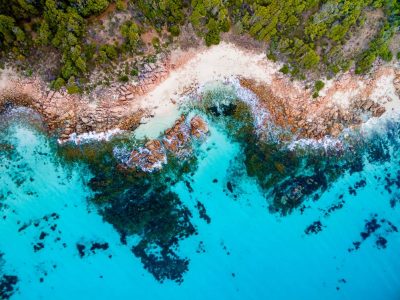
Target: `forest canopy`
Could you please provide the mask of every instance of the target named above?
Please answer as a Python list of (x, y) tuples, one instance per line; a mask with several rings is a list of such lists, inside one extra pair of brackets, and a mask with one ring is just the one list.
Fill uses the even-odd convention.
[[(11, 54), (22, 58), (29, 55), (29, 51), (38, 47), (54, 47), (61, 55), (61, 68), (56, 82), (58, 87), (68, 82), (77, 83), (88, 71), (88, 65), (101, 64), (117, 58), (122, 52), (135, 52), (140, 43), (143, 26), (150, 26), (160, 33), (164, 28), (173, 36), (179, 35), (183, 24), (191, 23), (197, 35), (203, 38), (207, 46), (220, 43), (221, 33), (231, 30), (238, 34), (249, 34), (255, 39), (265, 42), (268, 47), (268, 57), (285, 61), (284, 72), (301, 78), (306, 70), (324, 69), (325, 73), (333, 75), (350, 67), (351, 60), (355, 61), (357, 73), (366, 73), (378, 57), (389, 62), (393, 56), (388, 47), (391, 38), (398, 29), (400, 18), (400, 4), (395, 0), (210, 0), (130, 0), (129, 7), (135, 17), (123, 24), (119, 30), (125, 42), (119, 44), (93, 44), (86, 39), (88, 20), (92, 17), (100, 14), (109, 7), (113, 0), (0, 0), (0, 52), (3, 57)], [(379, 31), (365, 50), (350, 59), (343, 57), (341, 49), (356, 27), (360, 27), (365, 21), (365, 11), (382, 10), (385, 16), (379, 27)], [(121, 0), (117, 0), (117, 7), (123, 7)]]

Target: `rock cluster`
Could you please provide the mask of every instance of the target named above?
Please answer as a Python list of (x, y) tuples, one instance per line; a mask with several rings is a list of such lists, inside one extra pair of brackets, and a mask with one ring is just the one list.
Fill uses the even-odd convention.
[(189, 128), (185, 122), (187, 120), (183, 114), (179, 119), (175, 121), (175, 124), (170, 128), (165, 131), (165, 135), (163, 139), (164, 144), (166, 149), (174, 153), (183, 153), (188, 145), (188, 142), (190, 138)]
[[(257, 95), (260, 100), (261, 104), (269, 113), (273, 123), (281, 128), (289, 130), (293, 134), (300, 138), (305, 138), (320, 139), (326, 136), (337, 136), (346, 128), (357, 126), (370, 117), (380, 117), (385, 111), (385, 107), (373, 101), (368, 97), (362, 97), (350, 99), (350, 104), (346, 109), (334, 104), (332, 100), (320, 103), (316, 100), (312, 101), (310, 96), (294, 99), (290, 97), (285, 97), (277, 96), (271, 88), (267, 86), (259, 84), (253, 80), (241, 79), (241, 85), (248, 89)], [(282, 139), (286, 138), (282, 135)]]
[(208, 132), (208, 127), (206, 122), (199, 116), (194, 116), (190, 122), (191, 135), (196, 136), (194, 137), (199, 138), (203, 135)]
[[(135, 63), (138, 69), (137, 80), (133, 83), (112, 83), (110, 87), (97, 88), (88, 95), (69, 95), (64, 88), (59, 91), (53, 91), (48, 88), (46, 83), (39, 78), (23, 78), (11, 75), (0, 91), (0, 112), (5, 103), (11, 103), (18, 106), (29, 107), (37, 111), (42, 117), (49, 130), (57, 134), (60, 141), (67, 140), (72, 133), (80, 134), (90, 132), (102, 132), (117, 128), (124, 130), (133, 130), (139, 125), (142, 118), (150, 116), (150, 112), (140, 109), (140, 105), (134, 103), (136, 98), (150, 91), (168, 75), (171, 68), (168, 55), (161, 53), (156, 56), (156, 62), (147, 62), (143, 59)], [(116, 65), (113, 70), (118, 70), (123, 66)]]
[(141, 109), (128, 108), (121, 102), (105, 100), (101, 100), (96, 103), (89, 101), (85, 96), (77, 95), (70, 95), (63, 91), (56, 92), (44, 87), (42, 82), (37, 79), (24, 81), (18, 80), (9, 82), (8, 87), (0, 90), (0, 110), (8, 104), (19, 106), (24, 106), (32, 108), (39, 113), (50, 131), (57, 133), (61, 141), (68, 139), (72, 133), (101, 132), (117, 128), (124, 130), (133, 130), (139, 125), (142, 118), (146, 116), (147, 112)]
[(400, 98), (400, 70), (396, 70), (395, 74), (395, 78), (394, 78), (393, 82), (397, 96), (399, 96)]
[(127, 164), (130, 167), (135, 167), (143, 171), (148, 172), (156, 171), (161, 169), (163, 164), (167, 163), (167, 153), (170, 153), (179, 157), (183, 158), (191, 152), (191, 139), (194, 138), (198, 139), (205, 135), (208, 131), (208, 127), (205, 121), (199, 116), (194, 116), (190, 121), (188, 126), (187, 119), (183, 114), (178, 120), (176, 120), (173, 126), (165, 131), (164, 136), (160, 141), (156, 139), (148, 141), (144, 146), (134, 150), (131, 153), (130, 158)]
[(150, 172), (156, 170), (161, 169), (163, 164), (165, 164), (167, 161), (166, 153), (162, 144), (159, 140), (150, 140), (145, 144), (144, 148), (140, 148), (131, 152), (130, 158), (128, 162), (128, 165), (139, 167), (142, 171), (146, 171)]

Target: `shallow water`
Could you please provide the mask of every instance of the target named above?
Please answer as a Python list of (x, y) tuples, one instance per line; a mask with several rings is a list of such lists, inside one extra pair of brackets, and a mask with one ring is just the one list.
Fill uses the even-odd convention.
[[(224, 119), (209, 117), (210, 133), (204, 141), (194, 145), (196, 162), (191, 170), (175, 174), (166, 167), (164, 173), (146, 175), (137, 179), (149, 188), (130, 187), (121, 183), (130, 174), (110, 179), (111, 192), (99, 184), (97, 192), (107, 195), (108, 202), (99, 204), (94, 197), (92, 178), (98, 178), (107, 166), (92, 166), (81, 161), (65, 163), (54, 140), (42, 134), (31, 121), (17, 116), (8, 118), (1, 128), (0, 144), (13, 146), (0, 148), (0, 245), (2, 255), (0, 291), (3, 298), (20, 299), (86, 299), (91, 296), (100, 299), (120, 298), (154, 299), (400, 299), (400, 237), (397, 229), (400, 225), (400, 158), (398, 154), (398, 123), (390, 124), (371, 141), (382, 141), (383, 148), (390, 152), (389, 157), (379, 150), (376, 159), (367, 159), (368, 152), (361, 152), (364, 166), (351, 174), (349, 170), (336, 174), (326, 189), (318, 189), (289, 210), (271, 209), (274, 205), (272, 192), (263, 188), (259, 176), (248, 176), (244, 157), (246, 148), (242, 141), (229, 135)], [(296, 164), (295, 177), (302, 170), (309, 175), (310, 169)], [(131, 250), (143, 242), (147, 245), (143, 253)], [(10, 284), (6, 276), (16, 276), (18, 281)], [(334, 154), (322, 156), (327, 160), (334, 160)], [(172, 120), (155, 121), (169, 126)], [(187, 262), (187, 268), (182, 268), (179, 258)], [(309, 151), (301, 156), (312, 157), (314, 152)], [(149, 197), (153, 190), (160, 198)], [(124, 221), (138, 217), (132, 224)], [(164, 257), (158, 247), (168, 252)], [(160, 225), (165, 219), (172, 223)], [(152, 200), (160, 204), (155, 209)], [(115, 211), (120, 217), (113, 219)], [(130, 202), (121, 208), (123, 201)], [(173, 178), (170, 184), (165, 178)], [(151, 223), (153, 216), (158, 222)]]

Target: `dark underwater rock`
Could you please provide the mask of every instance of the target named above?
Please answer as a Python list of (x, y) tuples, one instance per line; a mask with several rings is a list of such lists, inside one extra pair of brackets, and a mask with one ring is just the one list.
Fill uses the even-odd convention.
[(3, 275), (0, 280), (0, 299), (4, 299), (5, 300), (9, 299), (13, 294), (15, 291), (15, 287), (18, 282), (18, 277), (13, 275)]
[(326, 226), (322, 225), (321, 221), (315, 221), (305, 229), (305, 232), (308, 236), (311, 233), (316, 234), (322, 231), (323, 227), (325, 227)]
[(319, 173), (314, 175), (308, 176), (298, 176), (293, 178), (289, 178), (277, 185), (273, 188), (274, 202), (274, 206), (284, 213), (288, 213), (293, 209), (297, 207), (306, 199), (311, 195), (321, 189), (326, 190), (328, 182), (324, 174)]
[(172, 280), (178, 283), (183, 282), (183, 274), (188, 271), (189, 260), (184, 258), (179, 258), (171, 249), (172, 244), (168, 244), (157, 243), (153, 244), (143, 240), (138, 245), (133, 247), (132, 250), (135, 256), (139, 257), (145, 268), (154, 276), (156, 280), (162, 282), (167, 279)]
[(201, 218), (207, 222), (208, 225), (211, 221), (211, 219), (207, 214), (205, 206), (199, 201), (197, 201), (196, 206), (196, 207), (198, 210), (200, 218)]

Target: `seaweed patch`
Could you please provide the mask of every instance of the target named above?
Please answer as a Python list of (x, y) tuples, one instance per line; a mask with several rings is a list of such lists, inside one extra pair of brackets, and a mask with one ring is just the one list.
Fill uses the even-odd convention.
[(16, 289), (16, 286), (18, 282), (18, 277), (14, 275), (2, 275), (2, 277), (0, 279), (0, 298), (5, 300), (10, 299), (10, 298), (14, 293)]
[(305, 233), (308, 235), (312, 233), (312, 234), (316, 234), (322, 231), (325, 226), (320, 222), (322, 221), (315, 221), (305, 229)]
[(353, 242), (353, 247), (348, 249), (349, 253), (359, 249), (364, 242), (368, 239), (374, 236), (375, 238), (375, 244), (378, 249), (385, 249), (388, 243), (387, 239), (387, 235), (398, 232), (398, 228), (391, 222), (385, 219), (379, 219), (377, 214), (373, 214), (369, 220), (365, 220), (364, 231), (360, 232), (361, 240)]
[(202, 218), (208, 225), (211, 221), (211, 219), (207, 214), (207, 212), (205, 206), (199, 201), (197, 201), (196, 206), (196, 207), (198, 210), (200, 218)]

